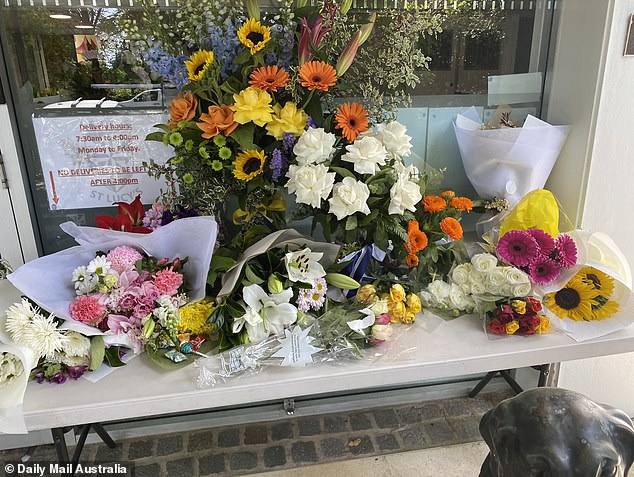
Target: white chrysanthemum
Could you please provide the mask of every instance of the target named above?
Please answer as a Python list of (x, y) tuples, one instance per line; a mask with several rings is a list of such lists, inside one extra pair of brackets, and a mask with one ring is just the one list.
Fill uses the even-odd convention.
[(0, 387), (10, 384), (16, 379), (24, 373), (24, 368), (21, 360), (16, 355), (6, 352), (0, 353)]
[(337, 137), (331, 133), (326, 133), (323, 128), (310, 128), (304, 132), (295, 145), (293, 149), (298, 164), (302, 165), (317, 164), (328, 160), (335, 151), (334, 145)]
[(406, 134), (407, 128), (402, 124), (396, 121), (392, 121), (386, 124), (382, 123), (376, 125), (374, 136), (378, 138), (392, 156), (400, 158), (407, 157), (411, 154), (412, 145), (410, 141), (412, 138)]
[(64, 350), (64, 353), (70, 356), (89, 356), (90, 354), (91, 344), (90, 339), (84, 336), (79, 333), (73, 331), (69, 331), (65, 333), (67, 339)]
[(56, 351), (63, 351), (67, 342), (67, 337), (60, 332), (52, 316), (47, 317), (37, 314), (32, 320), (27, 328), (26, 326), (25, 341), (20, 341), (16, 340), (17, 343), (29, 347), (37, 354), (46, 358), (52, 357)]
[(107, 274), (110, 270), (111, 264), (106, 258), (106, 256), (96, 256), (88, 265), (86, 271), (89, 273), (93, 273), (99, 276), (103, 276)]
[(378, 165), (386, 165), (387, 151), (381, 142), (376, 138), (368, 136), (357, 140), (352, 144), (345, 147), (347, 151), (340, 160), (353, 163), (353, 167), (354, 171), (360, 174), (375, 174), (380, 170)]
[(27, 299), (23, 298), (21, 302), (13, 304), (6, 312), (6, 328), (15, 342), (24, 342), (28, 328), (33, 319), (37, 315), (37, 311)]

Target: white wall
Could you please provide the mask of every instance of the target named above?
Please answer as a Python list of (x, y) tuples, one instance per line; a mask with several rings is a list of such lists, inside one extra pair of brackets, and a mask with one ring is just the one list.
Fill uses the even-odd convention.
[[(630, 265), (634, 265), (634, 93), (634, 57), (623, 57), (627, 25), (630, 14), (634, 13), (634, 0), (601, 1), (589, 0), (564, 0), (562, 21), (549, 108), (549, 118), (552, 122), (573, 124), (573, 132), (549, 184), (553, 191), (560, 196), (568, 210), (573, 210), (577, 195), (579, 207), (575, 212), (578, 223), (586, 230), (607, 232), (627, 256)], [(610, 404), (634, 415), (634, 353), (562, 363), (559, 386), (585, 393), (593, 399)]]

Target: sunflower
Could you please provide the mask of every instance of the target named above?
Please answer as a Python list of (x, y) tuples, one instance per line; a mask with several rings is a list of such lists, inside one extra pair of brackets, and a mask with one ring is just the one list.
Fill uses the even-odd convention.
[(594, 289), (601, 292), (601, 296), (610, 297), (614, 290), (614, 279), (605, 273), (593, 267), (585, 266), (576, 274), (586, 283), (592, 285)]
[(263, 49), (268, 41), (270, 41), (271, 37), (270, 33), (271, 31), (270, 27), (264, 26), (258, 21), (254, 20), (253, 18), (249, 18), (240, 28), (237, 33), (241, 43), (247, 47), (252, 55)]
[(234, 168), (233, 173), (237, 179), (247, 182), (251, 180), (263, 172), (264, 165), (266, 157), (265, 156), (264, 151), (258, 151), (253, 149), (244, 151), (237, 156), (233, 163)]
[(250, 76), (249, 84), (260, 89), (265, 90), (277, 91), (280, 88), (284, 88), (289, 80), (289, 75), (287, 71), (275, 65), (271, 66), (263, 66), (252, 72)]
[(544, 297), (544, 304), (556, 315), (561, 319), (570, 318), (576, 321), (589, 321), (594, 318), (593, 311), (593, 307), (599, 304), (597, 301), (598, 292), (590, 284), (583, 282), (577, 274), (567, 283), (565, 287), (556, 292), (546, 294)]
[(184, 63), (188, 72), (188, 79), (195, 81), (200, 81), (204, 76), (209, 67), (214, 63), (214, 55), (212, 51), (200, 50), (191, 55), (190, 59), (185, 61)]
[(335, 84), (337, 79), (336, 74), (336, 70), (330, 65), (322, 61), (311, 61), (303, 64), (299, 70), (299, 78), (302, 86), (310, 90), (318, 89), (324, 91), (326, 91)]
[(368, 116), (364, 107), (357, 103), (353, 102), (351, 103), (345, 103), (337, 109), (336, 119), (337, 123), (335, 128), (342, 129), (342, 134), (349, 142), (353, 142), (359, 134), (368, 130)]
[(612, 300), (606, 300), (599, 297), (598, 299), (599, 305), (593, 307), (592, 311), (593, 315), (593, 319), (598, 320), (602, 320), (611, 316), (619, 310), (619, 304)]

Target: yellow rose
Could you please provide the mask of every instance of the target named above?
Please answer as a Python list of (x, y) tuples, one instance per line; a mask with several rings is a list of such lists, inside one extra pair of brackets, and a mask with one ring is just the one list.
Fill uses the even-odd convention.
[(398, 301), (388, 300), (388, 311), (390, 318), (392, 322), (398, 322), (403, 321), (407, 312), (405, 304), (403, 301)]
[(234, 120), (241, 124), (245, 124), (251, 121), (258, 126), (263, 126), (273, 119), (273, 109), (271, 105), (272, 98), (268, 92), (254, 87), (250, 87), (243, 90), (239, 93), (233, 95), (235, 103), (231, 108), (234, 112)]
[(405, 301), (406, 292), (402, 285), (398, 284), (394, 284), (390, 289), (390, 298), (394, 301), (401, 301), (401, 302)]
[(414, 322), (416, 319), (416, 314), (412, 312), (409, 311), (408, 310), (402, 320), (402, 322), (406, 324), (410, 324)]
[(407, 297), (406, 303), (408, 310), (409, 311), (414, 313), (415, 314), (421, 311), (422, 309), (422, 305), (420, 299), (417, 294), (410, 293)]
[(279, 103), (274, 105), (274, 114), (272, 121), (269, 122), (266, 127), (268, 134), (274, 137), (278, 140), (282, 139), (285, 132), (298, 136), (302, 134), (306, 126), (308, 115), (294, 103), (289, 101), (282, 108)]
[(507, 323), (505, 328), (507, 334), (513, 334), (519, 329), (519, 325), (517, 321), (516, 320), (510, 321), (512, 322)]
[(540, 318), (540, 323), (538, 327), (535, 330), (537, 334), (542, 334), (548, 332), (552, 327), (549, 318), (545, 316), (541, 315)]
[(512, 300), (511, 302), (511, 306), (514, 311), (519, 314), (522, 315), (526, 313), (526, 302), (522, 300)]
[(356, 298), (359, 303), (370, 303), (374, 302), (378, 300), (377, 290), (374, 286), (370, 284), (366, 284), (359, 288), (357, 292)]

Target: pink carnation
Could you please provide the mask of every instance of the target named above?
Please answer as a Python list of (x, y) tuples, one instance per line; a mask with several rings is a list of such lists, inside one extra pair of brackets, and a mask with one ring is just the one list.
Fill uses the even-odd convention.
[(74, 302), (70, 304), (69, 309), (72, 318), (76, 320), (92, 326), (97, 326), (106, 316), (106, 307), (102, 304), (101, 304), (96, 296), (88, 295), (77, 296)]
[(157, 272), (154, 279), (154, 283), (158, 289), (161, 294), (171, 295), (175, 295), (183, 282), (183, 276), (179, 273), (173, 271), (170, 266), (170, 269), (165, 269)]
[(120, 273), (134, 269), (135, 262), (143, 258), (141, 254), (135, 249), (129, 246), (123, 245), (115, 248), (108, 253), (106, 258), (111, 264), (112, 269)]

